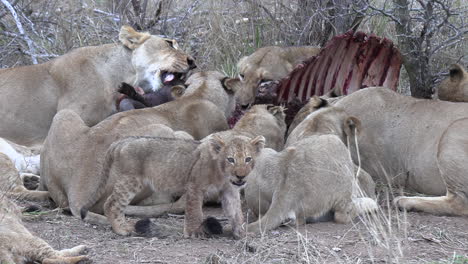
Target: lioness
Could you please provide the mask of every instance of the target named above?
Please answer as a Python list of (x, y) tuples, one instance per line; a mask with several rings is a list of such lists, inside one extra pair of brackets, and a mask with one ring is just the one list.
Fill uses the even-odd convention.
[(86, 246), (81, 245), (70, 249), (66, 249), (58, 251), (53, 249), (47, 242), (31, 234), (23, 225), (21, 219), (21, 212), (18, 206), (3, 196), (0, 191), (0, 263), (5, 264), (17, 263), (18, 264), (37, 262), (44, 264), (70, 263), (69, 264), (77, 263), (84, 260), (88, 260), (87, 256), (83, 255), (87, 249)]
[(468, 102), (468, 74), (464, 68), (461, 65), (455, 64), (451, 66), (449, 73), (449, 77), (440, 83), (438, 90), (438, 98), (441, 100), (456, 102)]
[(272, 46), (260, 48), (251, 55), (241, 58), (237, 65), (238, 70), (241, 83), (241, 88), (237, 95), (239, 104), (245, 108), (254, 102), (258, 86), (263, 82), (280, 80), (285, 77), (300, 63), (309, 58), (318, 54), (321, 48), (307, 46), (299, 47), (283, 47)]
[(58, 112), (63, 109), (69, 109), (77, 113), (84, 122), (89, 126), (95, 125), (116, 111), (116, 102), (119, 95), (117, 90), (120, 83), (125, 82), (137, 85), (147, 92), (158, 90), (163, 83), (168, 84), (184, 78), (186, 73), (195, 66), (193, 59), (188, 55), (179, 49), (175, 40), (162, 38), (146, 33), (140, 33), (128, 26), (122, 26), (118, 37), (121, 43), (79, 48), (55, 59), (42, 64), (0, 70), (0, 115), (2, 119), (0, 126), (0, 136), (19, 144), (29, 146), (41, 144), (46, 137), (54, 116)]
[[(233, 235), (237, 238), (241, 237), (243, 220), (239, 192), (239, 188), (245, 184), (246, 178), (254, 166), (256, 157), (264, 145), (265, 141), (263, 137), (259, 136), (253, 139), (243, 136), (230, 136), (222, 138), (218, 135), (214, 134), (200, 142), (191, 140), (173, 139), (154, 137), (133, 137), (121, 140), (112, 144), (107, 152), (101, 182), (95, 185), (97, 193), (88, 204), (93, 204), (95, 199), (101, 195), (108, 178), (113, 179), (114, 183), (111, 194), (104, 205), (104, 212), (110, 221), (114, 232), (121, 235), (127, 235), (134, 230), (134, 225), (126, 222), (123, 212), (124, 208), (147, 186), (156, 191), (170, 192), (174, 196), (179, 196), (186, 192), (186, 213), (184, 233), (186, 237), (194, 237), (204, 236), (202, 224), (203, 218), (202, 207), (205, 193), (210, 189), (215, 189), (222, 194), (223, 209), (230, 220), (233, 227)], [(86, 205), (82, 210), (82, 218), (86, 217)]]
[[(22, 199), (36, 201), (48, 201), (49, 196), (47, 191), (35, 191), (29, 190), (24, 187), (23, 182), (18, 171), (9, 157), (2, 153), (0, 153), (0, 191), (4, 191), (4, 194), (8, 197), (14, 199)], [(4, 195), (0, 192), (0, 196)]]
[(468, 104), (420, 99), (404, 96), (385, 88), (376, 87), (361, 90), (345, 97), (337, 102), (336, 106), (344, 108), (346, 112), (361, 119), (363, 128), (359, 145), (363, 168), (373, 176), (421, 193), (437, 197), (400, 197), (396, 199), (397, 205), (403, 208), (425, 211), (436, 214), (461, 215), (468, 215), (468, 147), (468, 142), (466, 137), (468, 130)]
[[(340, 110), (333, 107), (327, 107), (312, 113), (303, 121), (308, 127), (301, 134), (294, 143), (287, 143), (287, 148), (280, 152), (265, 148), (258, 157), (254, 169), (248, 179), (245, 191), (245, 198), (248, 206), (253, 212), (262, 216), (255, 222), (248, 225), (247, 232), (266, 231), (277, 227), (289, 217), (295, 218), (298, 224), (305, 224), (307, 219), (319, 217), (330, 211), (334, 212), (335, 221), (341, 223), (347, 223), (360, 214), (377, 209), (376, 201), (366, 197), (359, 198), (357, 183), (354, 171), (355, 166), (349, 155), (347, 147), (343, 142), (343, 137), (355, 137), (356, 129), (358, 122), (355, 118), (343, 114)], [(301, 127), (302, 122), (292, 134)]]
[[(42, 189), (48, 190), (51, 197), (59, 207), (70, 207), (73, 215), (78, 216), (81, 208), (89, 198), (94, 195), (93, 188), (100, 180), (101, 165), (107, 148), (114, 142), (125, 137), (142, 135), (157, 136), (157, 132), (152, 125), (163, 124), (175, 130), (181, 130), (187, 132), (196, 139), (200, 139), (214, 132), (228, 129), (225, 113), (228, 109), (233, 112), (235, 103), (234, 92), (229, 85), (225, 85), (229, 80), (217, 72), (203, 72), (194, 74), (187, 80), (201, 79), (202, 81), (189, 85), (198, 85), (197, 92), (159, 106), (123, 112), (113, 115), (93, 127), (88, 127), (76, 113), (68, 109), (60, 111), (55, 117), (41, 153), (41, 185)], [(91, 211), (102, 213), (102, 204), (108, 196), (104, 195), (99, 203), (94, 206)], [(135, 198), (134, 204), (145, 198), (152, 192), (145, 192), (144, 196)], [(214, 92), (220, 95), (214, 102), (209, 100)], [(227, 104), (217, 103), (227, 97)], [(179, 85), (173, 89), (182, 89)]]

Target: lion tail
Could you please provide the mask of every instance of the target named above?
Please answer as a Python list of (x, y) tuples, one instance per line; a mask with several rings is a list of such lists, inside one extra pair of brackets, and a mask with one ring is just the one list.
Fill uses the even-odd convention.
[(88, 201), (84, 204), (80, 210), (81, 219), (85, 220), (86, 217), (89, 210), (102, 196), (106, 190), (106, 184), (107, 184), (111, 168), (114, 161), (115, 154), (119, 151), (122, 145), (120, 140), (111, 144), (106, 153), (104, 162), (102, 166), (101, 173), (100, 181), (95, 185), (90, 187), (96, 188), (90, 193), (94, 193), (96, 195), (91, 196)]

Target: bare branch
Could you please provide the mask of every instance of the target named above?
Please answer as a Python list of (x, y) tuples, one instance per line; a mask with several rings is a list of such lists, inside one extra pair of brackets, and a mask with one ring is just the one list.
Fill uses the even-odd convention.
[(22, 24), (14, 8), (8, 1), (9, 0), (1, 0), (3, 4), (7, 7), (14, 19), (18, 30), (22, 39), (24, 39), (27, 44), (30, 53), (31, 59), (33, 64), (38, 64), (37, 58), (35, 54), (36, 54), (33, 42), (25, 32), (23, 28)]

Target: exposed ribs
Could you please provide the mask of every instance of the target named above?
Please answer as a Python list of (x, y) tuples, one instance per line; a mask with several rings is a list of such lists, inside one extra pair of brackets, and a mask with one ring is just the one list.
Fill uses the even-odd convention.
[(274, 82), (259, 87), (255, 103), (264, 103), (285, 104), (288, 109), (287, 119), (292, 119), (302, 105), (311, 97), (315, 95), (321, 96), (333, 90), (338, 95), (346, 95), (365, 87), (376, 86), (384, 86), (393, 90), (397, 88), (402, 60), (400, 53), (390, 40), (361, 32), (354, 33), (350, 31), (342, 35), (336, 36), (330, 40), (317, 56), (312, 57), (299, 65), (286, 77), (278, 82)]

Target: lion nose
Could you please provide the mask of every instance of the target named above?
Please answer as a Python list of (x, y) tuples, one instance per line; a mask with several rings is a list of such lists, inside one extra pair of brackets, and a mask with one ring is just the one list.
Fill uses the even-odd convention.
[(189, 58), (187, 58), (187, 63), (190, 69), (194, 69), (198, 67), (195, 65), (195, 61), (193, 59)]
[(247, 176), (245, 175), (240, 175), (236, 174), (237, 179), (242, 180)]

